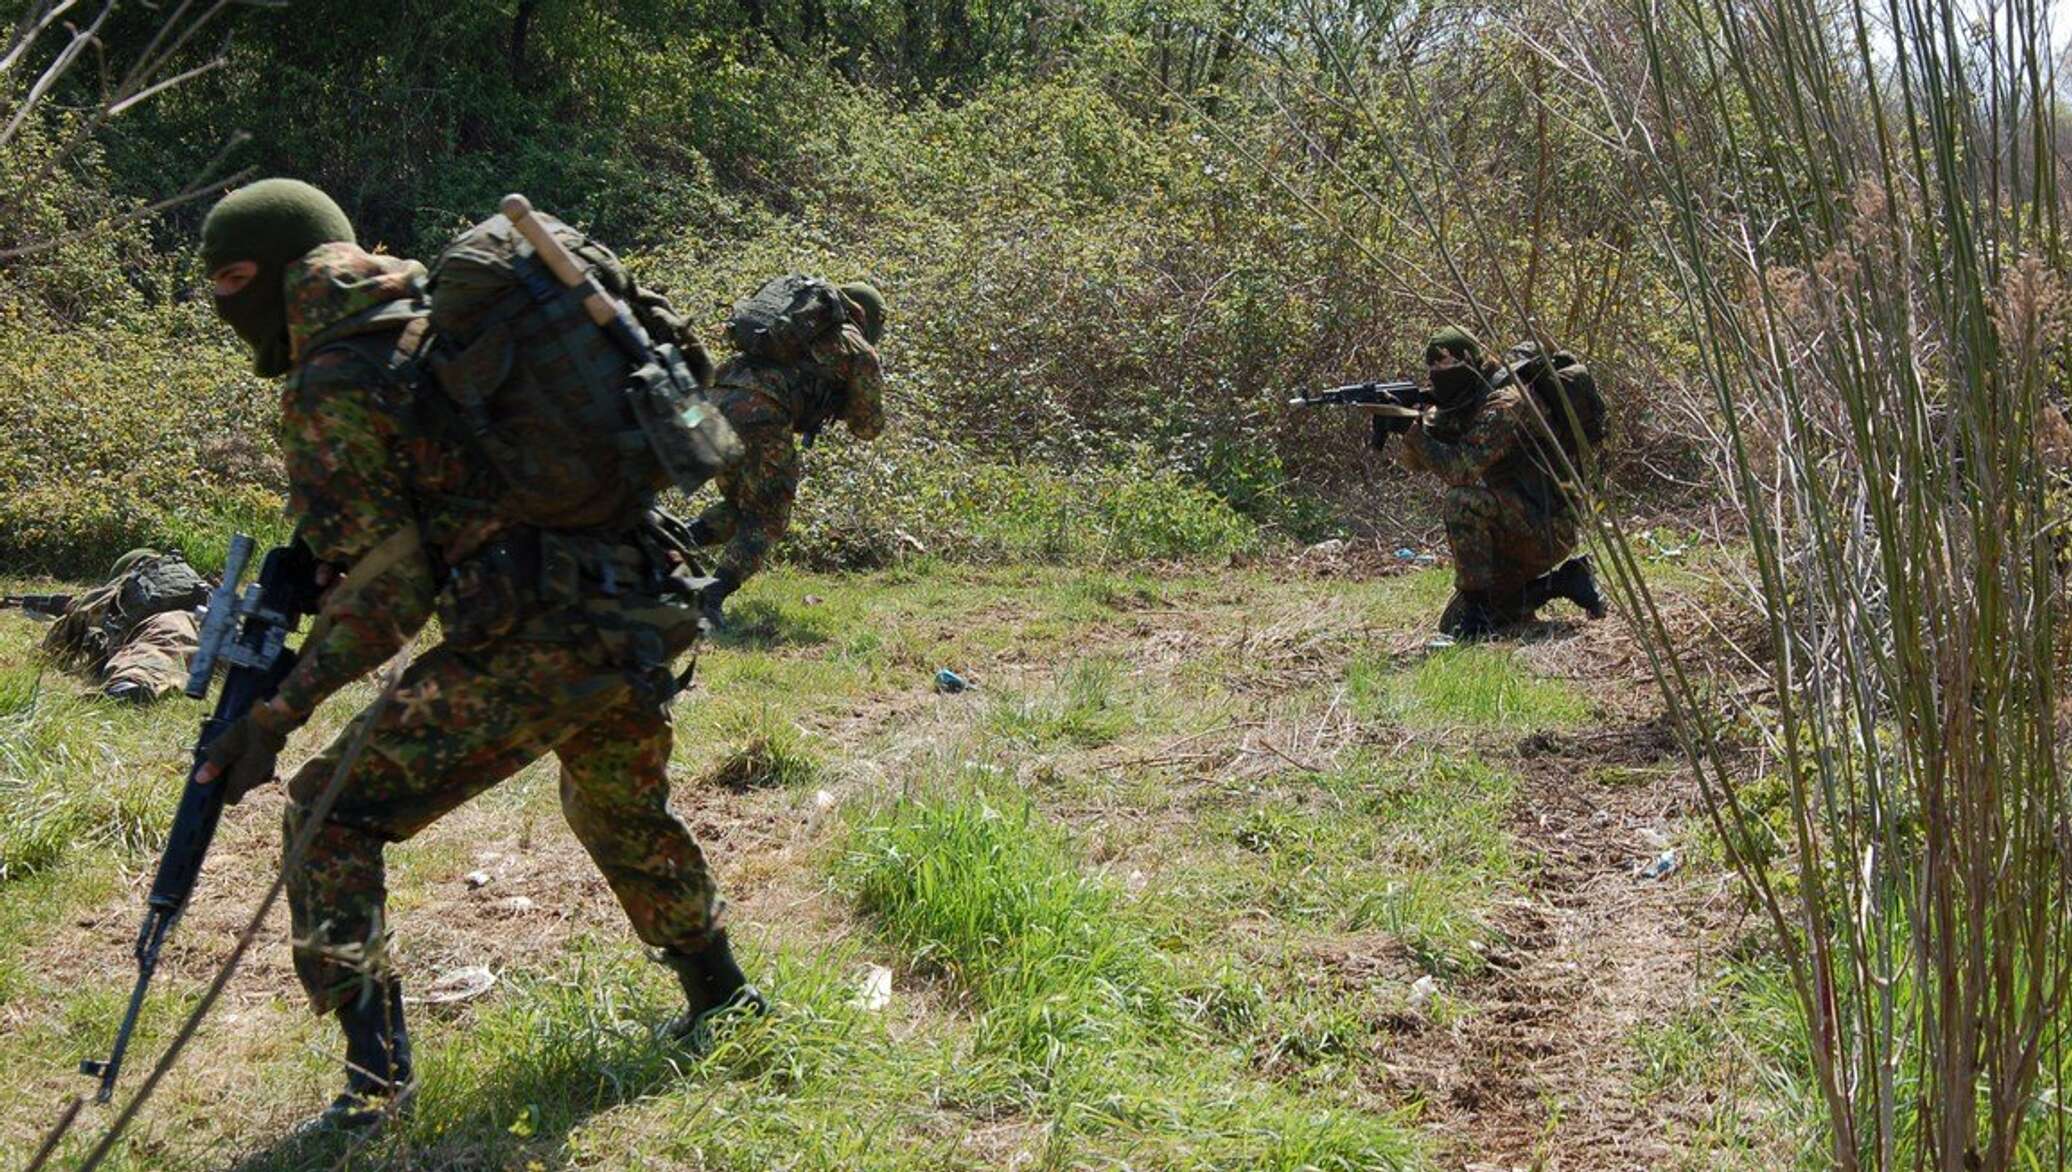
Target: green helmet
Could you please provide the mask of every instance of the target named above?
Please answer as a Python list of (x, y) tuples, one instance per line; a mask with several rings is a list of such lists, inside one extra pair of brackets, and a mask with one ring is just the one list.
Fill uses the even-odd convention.
[(1448, 352), (1461, 361), (1474, 365), (1479, 364), (1481, 359), (1481, 349), (1479, 341), (1468, 331), (1456, 325), (1446, 325), (1435, 331), (1428, 339), (1425, 351), (1425, 360), (1428, 365), (1437, 362), (1442, 352)]
[(865, 312), (862, 328), (866, 340), (875, 346), (882, 337), (885, 319), (885, 304), (881, 294), (871, 285), (859, 281), (840, 286), (840, 291), (850, 301), (854, 303)]
[(147, 547), (140, 547), (129, 551), (116, 560), (111, 567), (108, 577), (111, 580), (120, 578), (138, 563), (145, 560), (160, 557), (158, 551)]

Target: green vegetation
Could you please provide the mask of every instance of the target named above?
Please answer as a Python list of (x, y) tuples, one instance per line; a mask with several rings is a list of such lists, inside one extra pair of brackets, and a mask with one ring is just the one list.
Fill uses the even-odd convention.
[[(678, 1165), (1368, 1167), (1453, 1158), (1463, 1117), (1489, 1118), (1501, 1162), (1557, 1164), (1569, 1103), (1478, 1032), (1494, 1009), (1558, 1017), (1498, 956), (1561, 894), (1604, 895), (1639, 824), (1705, 805), (1680, 870), (1631, 901), (1660, 915), (1687, 874), (1733, 868), (1761, 923), (1705, 997), (1624, 1036), (1610, 1075), (1648, 1121), (1700, 1119), (1677, 1141), (1692, 1163), (2011, 1168), (2062, 1165), (2068, 973), (2063, 601), (2068, 303), (2059, 64), (2047, 5), (1949, 15), (1854, 4), (1379, 6), (1359, 0), (923, 0), (845, 7), (809, 0), (340, 7), (317, 38), (266, 6), (109, 6), (67, 71), (60, 24), (0, 71), (0, 572), (84, 577), (133, 544), (177, 545), (209, 565), (234, 529), (282, 535), (272, 402), (198, 291), (192, 244), (205, 198), (122, 214), (237, 170), (307, 176), (343, 199), (369, 246), (427, 257), (512, 188), (597, 233), (713, 340), (727, 303), (789, 268), (871, 279), (890, 293), (890, 433), (875, 445), (832, 434), (812, 451), (783, 571), (745, 594), (683, 714), (679, 775), (750, 864), (751, 945), (791, 1015), (740, 1029), (703, 1061), (641, 1043), (667, 989), (597, 913), (525, 934), (441, 888), (486, 835), (553, 875), (549, 770), (531, 770), (397, 862), (398, 905), (452, 926), (416, 960), (508, 947), (495, 999), (431, 1015), (423, 1114), (367, 1153), (250, 1151), (252, 1170), (359, 1162), (605, 1165), (636, 1150)], [(1366, 454), (1357, 420), (1282, 406), (1297, 387), (1404, 372), (1441, 319), (1505, 342), (1532, 332), (1583, 354), (1610, 395), (1615, 427), (1590, 534), (1640, 643), (1557, 631), (1533, 645), (1416, 650), (1447, 579), (1290, 546), (1353, 532), (1430, 544), (1432, 495)], [(193, 711), (106, 712), (33, 665), (20, 628), (0, 636), (0, 1088), (33, 1101), (117, 1008), (68, 925), (120, 922), (183, 766)], [(158, 1103), (130, 1166), (201, 1167), (272, 1137), (323, 1076), (276, 972), (192, 1083)], [(1650, 672), (1702, 762), (1694, 781), (1637, 696)], [(232, 819), (233, 857), (258, 874), (274, 830), (250, 809)], [(884, 963), (903, 983), (896, 1011), (854, 1005), (857, 969)], [(1453, 1082), (1429, 1073), (1443, 1031), (1482, 1063)], [(155, 1041), (196, 984), (183, 970), (145, 1022)], [(980, 681), (961, 697), (929, 689), (941, 665)], [(24, 3), (0, 24), (28, 31), (51, 5)], [(336, 731), (329, 710), (290, 752)]]
[(1421, 968), (1437, 976), (1480, 970), (1488, 947), (1502, 939), (1489, 920), (1490, 900), (1521, 882), (1522, 865), (1505, 825), (1513, 790), (1510, 777), (1475, 761), (1412, 753), (1386, 759), (1362, 755), (1331, 774), (1286, 776), (1270, 791), (1205, 818), (1214, 836), (1228, 844), (1204, 902), (1242, 902), (1248, 894), (1291, 921), (1353, 933), (1378, 928), (1403, 947)]
[(1035, 694), (1003, 693), (995, 700), (990, 725), (1005, 737), (1039, 747), (1056, 746), (1094, 748), (1109, 744), (1144, 722), (1126, 691), (1129, 686), (1122, 663), (1109, 657), (1077, 661), (1066, 667), (1058, 680)]
[(952, 792), (947, 797), (906, 800), (858, 826), (842, 869), (859, 905), (922, 971), (941, 971), (976, 1004), (975, 1045), (979, 1058), (997, 1058), (1006, 1093), (1055, 1118), (1061, 1134), (1083, 1133), (1097, 1145), (1126, 1134), (1127, 1147), (1160, 1164), (1260, 1168), (1383, 1168), (1408, 1166), (1418, 1147), (1396, 1121), (1312, 1104), (1248, 1077), (1183, 1015), (1171, 959), (1158, 953), (1143, 913), (1127, 908), (1115, 885), (1082, 874), (1066, 844), (1026, 806), (1004, 812), (981, 794)]
[[(278, 940), (264, 941), (115, 1166), (130, 1169), (442, 1166), (634, 1167), (991, 1168), (1010, 1163), (1236, 1169), (1386, 1169), (1428, 1166), (1437, 1154), (1417, 1092), (1382, 1089), (1405, 1030), (1451, 1031), (1478, 1020), (1491, 957), (1513, 946), (1500, 918), (1531, 875), (1530, 851), (1513, 838), (1515, 782), (1502, 733), (1490, 753), (1340, 747), (1308, 771), (1253, 772), (1229, 697), (1250, 665), (1207, 660), (1187, 674), (1129, 670), (1160, 639), (1195, 630), (1230, 639), (1264, 618), (1348, 668), (1355, 644), (1317, 642), (1337, 621), (1335, 582), (1293, 583), (1263, 614), (1264, 574), (1104, 575), (1018, 565), (991, 570), (915, 563), (895, 571), (833, 576), (777, 571), (742, 593), (737, 630), (700, 655), (700, 689), (678, 705), (677, 802), (722, 872), (744, 961), (781, 1007), (772, 1019), (734, 1023), (705, 1058), (654, 1045), (648, 1034), (677, 996), (668, 972), (648, 963), (560, 820), (552, 760), (531, 767), (388, 855), (391, 902), (412, 994), (465, 964), (488, 964), (499, 981), (480, 999), (412, 1008), (424, 1087), (413, 1119), (367, 1147), (281, 1138), (333, 1089), (332, 1027), (303, 1013)], [(193, 706), (108, 710), (82, 697), (80, 682), (52, 672), (0, 722), (0, 817), (14, 869), (0, 884), (0, 1077), (0, 1143), (26, 1143), (119, 1015), (135, 889), (177, 788)], [(145, 1016), (137, 1054), (156, 1054), (220, 956), (228, 930), (272, 875), (279, 796), (264, 790), (228, 814), (213, 864)], [(31, 623), (0, 622), (0, 676), (12, 698), (34, 678)], [(289, 756), (312, 753), (368, 695), (364, 686), (324, 708)], [(1057, 664), (1021, 693), (996, 685), (1035, 648)], [(1315, 721), (1338, 703), (1328, 688), (1281, 698), (1292, 720)], [(963, 696), (932, 692), (935, 664), (951, 661), (986, 683)], [(1355, 610), (1427, 583), (1358, 586)], [(1178, 738), (1232, 768), (1180, 759), (1163, 748)], [(62, 834), (35, 830), (43, 807), (68, 810)], [(874, 969), (890, 970), (889, 1002), (866, 995)], [(75, 754), (89, 742), (99, 757), (86, 787)], [(1319, 970), (1319, 948), (1355, 967)]]
[[(194, 175), (232, 135), (250, 133), (223, 165), (309, 178), (341, 198), (367, 243), (424, 258), (514, 188), (606, 239), (716, 340), (722, 307), (789, 267), (872, 278), (890, 294), (891, 434), (867, 448), (834, 433), (810, 457), (797, 537), (784, 554), (814, 567), (887, 565), (920, 552), (961, 560), (1221, 559), (1285, 534), (1311, 540), (1347, 531), (1349, 517), (1404, 515), (1400, 473), (1363, 473), (1355, 420), (1281, 406), (1292, 389), (1410, 367), (1434, 317), (1476, 315), (1456, 294), (1434, 299), (1406, 275), (1434, 261), (1437, 226), (1355, 198), (1362, 189), (1396, 201), (1431, 188), (1431, 176), (1391, 175), (1335, 107), (1391, 92), (1388, 126), (1410, 126), (1417, 100), (1453, 111), (1453, 141), (1512, 142), (1530, 99), (1520, 47), (1496, 27), (1457, 30), (1436, 11), (1360, 12), (1373, 40), (1350, 77), (1335, 77), (1301, 10), (1262, 5), (1157, 6), (1126, 0), (1065, 11), (1025, 0), (928, 0), (837, 15), (819, 3), (524, 3), (415, 14), (399, 40), (396, 12), (379, 4), (328, 15), (320, 51), (282, 13), (238, 8), (190, 44), (171, 70), (200, 64), (227, 31), (229, 64), (137, 103), (58, 165), (23, 216), (0, 200), (0, 248), (56, 239), (58, 246), (0, 263), (0, 393), (22, 408), (0, 422), (0, 562), (71, 574), (185, 519), (188, 535), (269, 512), (282, 489), (270, 458), (272, 399), (198, 296), (192, 248), (202, 204), (77, 240), (67, 234)], [(1620, 392), (1629, 380), (1657, 384), (1688, 349), (1650, 307), (1666, 299), (1671, 272), (1631, 245), (1624, 163), (1555, 119), (1528, 150), (1503, 150), (1448, 182), (1448, 197), (1511, 210), (1532, 236), (1465, 260), (1476, 274), (1535, 257), (1525, 312), (1581, 345), (1620, 401), (1622, 435), (1650, 441), (1657, 468), (1689, 464), (1690, 426), (1672, 404)], [(0, 150), (0, 177), (37, 175), (72, 126), (46, 104)], [(116, 69), (141, 55), (164, 14), (123, 7), (100, 35)], [(94, 81), (76, 69), (50, 101), (90, 108)], [(1441, 62), (1482, 55), (1474, 103), (1454, 100), (1467, 79)], [(1524, 313), (1507, 309), (1484, 332), (1522, 334)], [(1436, 55), (1395, 53), (1456, 35), (1470, 40)], [(1614, 470), (1636, 484), (1653, 475), (1621, 456)], [(1319, 140), (1352, 143), (1335, 158), (1306, 148)], [(23, 95), (0, 79), (0, 115)]]
[(1364, 658), (1355, 662), (1347, 673), (1347, 688), (1361, 713), (1393, 719), (1420, 729), (1464, 728), (1478, 730), (1525, 732), (1575, 725), (1592, 713), (1588, 699), (1562, 681), (1537, 679), (1520, 670), (1517, 653), (1504, 645), (1468, 645), (1440, 648), (1406, 667), (1395, 667), (1382, 659)]

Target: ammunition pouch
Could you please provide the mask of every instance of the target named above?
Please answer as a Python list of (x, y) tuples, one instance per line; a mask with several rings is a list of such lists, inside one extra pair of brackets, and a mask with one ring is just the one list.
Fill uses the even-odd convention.
[(435, 607), (447, 644), (460, 651), (476, 650), (513, 631), (537, 608), (540, 556), (538, 540), (514, 539), (515, 535), (495, 539), (450, 568)]

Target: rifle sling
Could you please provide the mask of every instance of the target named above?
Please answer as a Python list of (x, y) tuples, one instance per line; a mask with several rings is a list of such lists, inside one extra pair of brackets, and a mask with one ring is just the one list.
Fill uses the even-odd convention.
[(342, 580), (328, 594), (302, 645), (306, 647), (317, 647), (328, 633), (333, 612), (346, 608), (366, 586), (413, 555), (422, 553), (419, 530), (415, 523), (407, 524), (376, 545), (351, 566)]

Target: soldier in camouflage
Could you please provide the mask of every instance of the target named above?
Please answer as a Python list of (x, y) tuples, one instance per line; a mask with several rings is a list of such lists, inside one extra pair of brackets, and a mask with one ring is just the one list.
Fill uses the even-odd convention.
[(1407, 468), (1434, 473), (1448, 486), (1442, 515), (1454, 559), (1456, 593), (1440, 619), (1441, 632), (1461, 640), (1482, 638), (1507, 625), (1531, 619), (1540, 606), (1558, 597), (1570, 600), (1597, 619), (1606, 613), (1587, 556), (1571, 557), (1579, 536), (1573, 492), (1556, 470), (1560, 462), (1549, 455), (1554, 440), (1518, 385), (1493, 386), (1498, 366), (1484, 359), (1478, 341), (1466, 331), (1450, 325), (1432, 334), (1425, 353), (1433, 405), (1405, 431), (1400, 460)]
[(870, 284), (854, 283), (839, 287), (849, 321), (814, 342), (805, 360), (785, 364), (744, 354), (728, 359), (714, 376), (712, 397), (742, 442), (746, 458), (715, 481), (721, 498), (695, 519), (689, 531), (697, 545), (722, 547), (711, 584), (702, 597), (708, 622), (716, 628), (723, 625), (721, 604), (765, 564), (770, 548), (785, 535), (799, 482), (801, 455), (795, 436), (804, 436), (808, 445), (827, 422), (840, 419), (857, 439), (872, 440), (884, 430), (883, 377), (876, 347), (882, 337), (886, 307), (880, 294)]
[[(713, 878), (698, 844), (668, 806), (670, 664), (699, 633), (696, 597), (680, 588), (682, 548), (660, 520), (616, 537), (562, 535), (514, 524), (498, 514), (496, 477), (457, 439), (420, 420), (390, 358), (422, 321), (423, 266), (362, 250), (341, 210), (319, 190), (290, 180), (265, 180), (225, 196), (204, 222), (202, 253), (219, 312), (252, 347), (260, 375), (284, 376), (280, 429), (297, 535), (331, 571), (319, 614), (279, 692), (226, 732), (213, 748), (200, 780), (223, 779), (233, 799), (270, 779), (283, 744), (324, 699), (389, 659), (437, 612), (446, 639), (413, 661), (387, 707), (368, 710), (289, 780), (283, 842), (295, 841), (326, 788), (337, 784), (337, 800), (288, 878), (295, 969), (316, 1011), (335, 1013), (346, 1036), (347, 1089), (315, 1123), (359, 1127), (380, 1121), (415, 1085), (385, 910), (384, 851), (549, 751), (559, 758), (561, 808), (642, 939), (676, 970), (690, 1004), (669, 1030), (696, 1041), (716, 1012), (764, 1006), (730, 953)], [(362, 752), (341, 778), (346, 752), (364, 737)]]
[(207, 599), (208, 583), (175, 551), (163, 554), (151, 549), (136, 549), (116, 560), (105, 583), (71, 600), (43, 639), (43, 650), (60, 664), (90, 672), (107, 698), (138, 705), (151, 702), (184, 687), (190, 661), (199, 647), (200, 607)]

